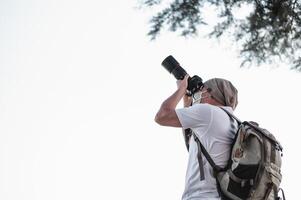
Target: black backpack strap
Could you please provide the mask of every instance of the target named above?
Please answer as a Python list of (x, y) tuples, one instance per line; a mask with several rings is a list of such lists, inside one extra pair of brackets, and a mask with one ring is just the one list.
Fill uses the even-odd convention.
[(189, 151), (189, 142), (192, 135), (192, 133), (191, 129), (187, 128), (189, 129), (184, 129), (182, 130), (185, 143), (187, 151)]
[(200, 177), (200, 179), (201, 181), (205, 179), (204, 172), (204, 166), (202, 158), (202, 145), (199, 141), (196, 135), (194, 134), (193, 134), (195, 142), (197, 143), (198, 148), (198, 152), (197, 156), (199, 165)]
[[(278, 147), (281, 152), (282, 150), (283, 149), (281, 145), (278, 141), (273, 138), (272, 138), (265, 133), (258, 127), (258, 123), (250, 122), (246, 121), (242, 122), (234, 115), (224, 108), (223, 107), (219, 107), (223, 110), (231, 117), (237, 121), (238, 123), (238, 125), (245, 124), (246, 124), (259, 132), (264, 136), (270, 141), (277, 146), (277, 149)], [(256, 126), (255, 124), (256, 124), (257, 124)]]
[[(204, 180), (204, 169), (202, 157), (202, 153), (204, 155), (209, 163), (213, 169), (215, 174), (223, 170), (224, 169), (217, 165), (216, 165), (214, 161), (213, 160), (210, 155), (204, 147), (198, 138), (192, 131), (190, 128), (189, 130), (193, 135), (198, 147), (198, 156), (197, 154), (199, 164), (200, 174), (200, 180)], [(229, 118), (233, 118), (239, 123), (237, 124), (241, 124), (241, 121), (237, 118), (231, 113), (225, 109), (221, 107), (219, 107), (223, 110), (231, 117)], [(185, 133), (187, 129), (188, 130), (187, 128), (185, 131)]]
[(237, 121), (239, 125), (242, 123), (241, 120), (240, 120), (234, 115), (224, 108), (223, 107), (219, 107), (226, 112), (229, 116)]
[(215, 164), (215, 163), (209, 154), (200, 141), (197, 136), (193, 133), (194, 139), (196, 141), (198, 148), (198, 158), (200, 173), (200, 179), (203, 180), (204, 180), (204, 167), (202, 158), (202, 154), (204, 155), (209, 163), (213, 169), (215, 174), (218, 172), (219, 172), (223, 169), (222, 168)]

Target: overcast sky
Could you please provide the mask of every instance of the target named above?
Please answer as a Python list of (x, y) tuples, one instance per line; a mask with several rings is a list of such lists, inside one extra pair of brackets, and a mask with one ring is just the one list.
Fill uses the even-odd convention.
[(230, 79), (239, 91), (239, 103), (235, 113), (241, 120), (253, 120), (274, 133), (284, 147), (282, 186), (288, 199), (295, 199), (299, 196), (296, 181), (301, 178), (298, 172), (300, 163), (298, 151), (300, 145), (299, 126), (301, 74), (290, 70), (288, 65), (277, 68), (265, 66), (240, 69), (235, 47), (225, 40), (221, 43), (201, 38), (187, 39), (165, 32), (155, 41), (151, 42), (146, 35), (149, 27), (147, 23), (151, 12), (136, 9), (137, 1), (69, 0), (1, 0), (0, 6), (0, 200), (30, 200), (133, 199), (137, 200), (170, 199), (180, 199), (184, 188), (184, 181), (187, 162), (187, 154), (180, 129), (161, 127), (154, 123), (153, 119), (162, 101), (176, 90), (176, 80), (160, 65), (165, 56), (172, 55), (177, 59), (190, 75), (197, 74), (205, 80), (216, 77)]

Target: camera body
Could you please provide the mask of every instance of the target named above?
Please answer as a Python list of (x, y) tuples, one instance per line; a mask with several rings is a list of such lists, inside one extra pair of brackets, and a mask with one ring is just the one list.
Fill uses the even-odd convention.
[[(173, 56), (169, 55), (169, 56), (165, 58), (162, 62), (162, 66), (170, 73), (174, 75), (174, 77), (178, 80), (183, 80), (187, 73), (180, 65), (177, 61)], [(203, 83), (202, 78), (196, 75), (192, 76), (194, 77), (189, 77), (188, 80), (187, 95), (190, 96), (199, 91), (199, 90), (203, 85)]]

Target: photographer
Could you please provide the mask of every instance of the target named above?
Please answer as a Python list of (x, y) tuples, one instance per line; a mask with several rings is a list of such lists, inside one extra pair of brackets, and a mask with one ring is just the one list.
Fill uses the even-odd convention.
[[(219, 107), (222, 107), (232, 113), (237, 105), (237, 91), (230, 81), (218, 78), (210, 79), (204, 83), (197, 93), (200, 98), (186, 96), (189, 76), (187, 74), (183, 80), (177, 80), (177, 90), (168, 98), (163, 102), (155, 117), (155, 121), (162, 126), (179, 127), (192, 130), (218, 166), (224, 167), (228, 161), (231, 149), (231, 145), (237, 130), (237, 125), (235, 121), (227, 115), (228, 114)], [(216, 182), (212, 168), (204, 156), (202, 157), (201, 162), (198, 159), (198, 147), (194, 137), (189, 137), (189, 156), (186, 176), (185, 189), (181, 200), (217, 200), (221, 199), (218, 192)], [(184, 108), (176, 109), (178, 104), (183, 97)]]

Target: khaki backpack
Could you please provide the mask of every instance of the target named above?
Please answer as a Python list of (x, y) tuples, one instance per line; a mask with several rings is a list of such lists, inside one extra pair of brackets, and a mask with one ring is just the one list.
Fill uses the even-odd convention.
[(190, 131), (198, 145), (198, 157), (201, 181), (204, 177), (202, 155), (204, 155), (212, 167), (216, 178), (219, 193), (222, 200), (279, 200), (281, 199), (278, 194), (281, 189), (283, 200), (285, 200), (283, 190), (279, 187), (282, 179), (281, 170), (281, 166), (282, 148), (280, 144), (270, 132), (264, 129), (259, 127), (257, 123), (246, 121), (242, 122), (225, 109), (221, 108), (232, 118), (236, 120), (239, 126), (233, 143), (230, 157), (227, 165), (223, 168), (216, 165), (211, 157), (194, 133)]

